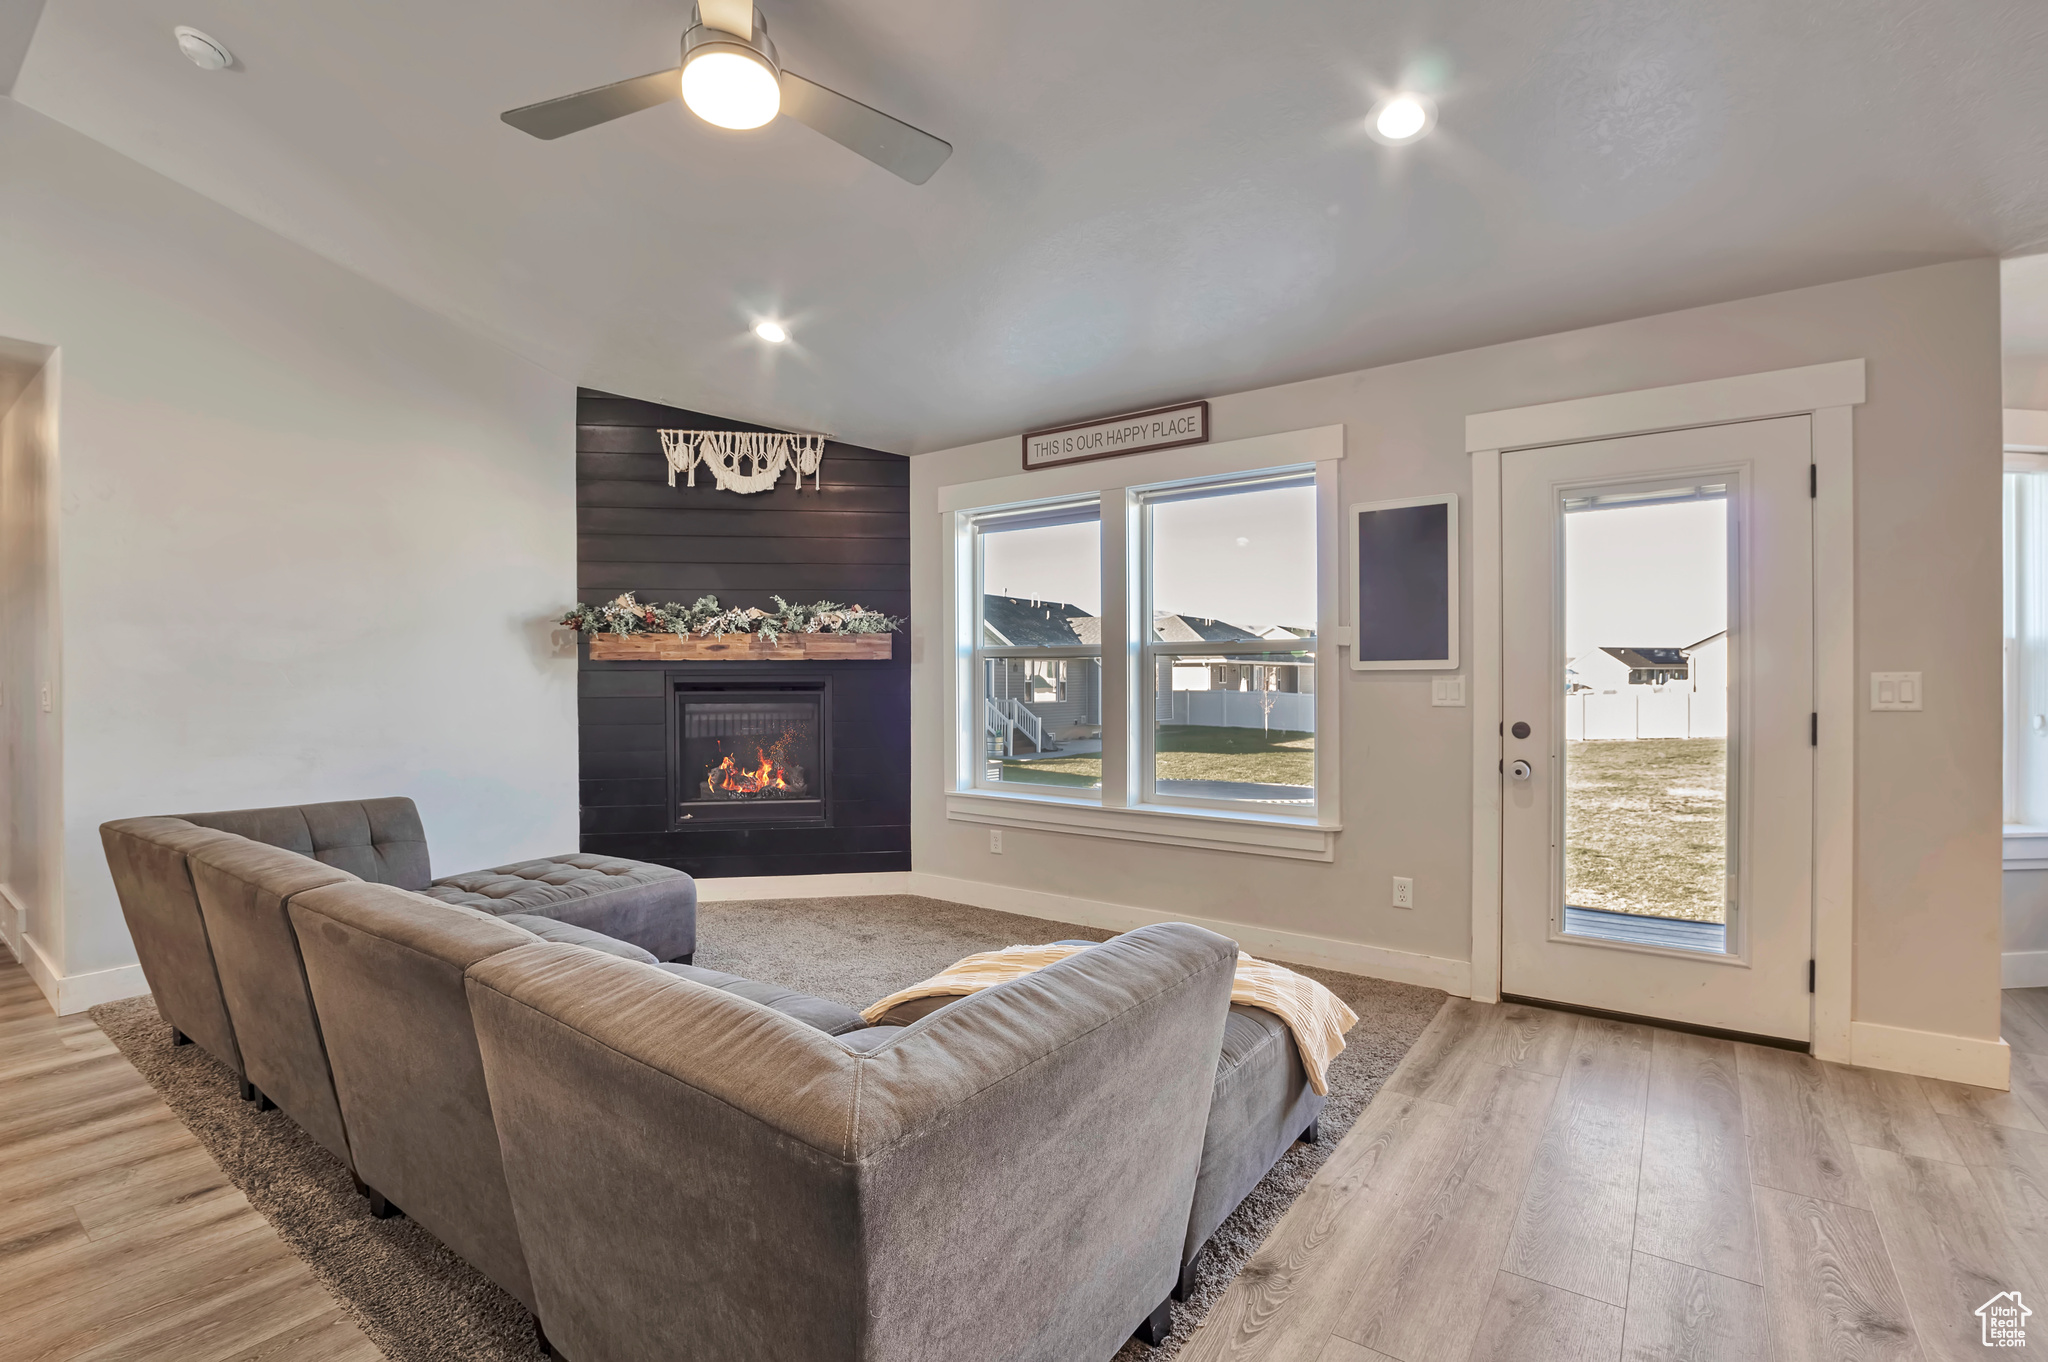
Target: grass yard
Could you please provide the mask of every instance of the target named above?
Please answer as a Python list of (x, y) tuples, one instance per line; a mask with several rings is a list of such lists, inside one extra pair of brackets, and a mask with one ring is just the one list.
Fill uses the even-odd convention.
[[(1241, 782), (1305, 786), (1313, 785), (1314, 734), (1296, 731), (1181, 725), (1168, 725), (1156, 730), (1157, 778)], [(1101, 756), (1092, 754), (1035, 761), (1005, 760), (1001, 762), (1003, 781), (1072, 787), (1092, 787), (1101, 784)]]
[(1633, 741), (1597, 741), (1567, 743), (1566, 902), (1577, 907), (1716, 923), (1725, 922), (1727, 844), (1725, 739), (1646, 739)]

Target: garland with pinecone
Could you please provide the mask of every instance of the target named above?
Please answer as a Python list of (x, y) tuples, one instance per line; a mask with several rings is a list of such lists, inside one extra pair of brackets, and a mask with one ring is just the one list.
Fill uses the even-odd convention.
[(771, 597), (777, 609), (723, 608), (715, 596), (703, 596), (691, 606), (675, 602), (642, 604), (629, 591), (598, 607), (579, 603), (563, 615), (559, 623), (585, 634), (603, 633), (624, 635), (658, 633), (705, 637), (735, 634), (757, 634), (772, 642), (782, 634), (873, 634), (898, 631), (905, 620), (860, 606), (821, 601), (805, 605), (789, 603), (778, 595)]

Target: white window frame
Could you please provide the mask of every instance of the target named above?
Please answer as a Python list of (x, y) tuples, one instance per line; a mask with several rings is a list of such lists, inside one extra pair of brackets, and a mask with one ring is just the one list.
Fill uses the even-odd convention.
[[(2002, 833), (2004, 870), (2048, 870), (2048, 824), (2039, 812), (2025, 807), (2021, 790), (2022, 746), (2033, 738), (2021, 691), (2020, 661), (2016, 650), (2013, 574), (2026, 569), (2009, 558), (2004, 575), (2005, 712), (2003, 728), (2004, 824)], [(2005, 416), (2004, 473), (2048, 476), (2048, 413), (2007, 409)], [(2007, 553), (2012, 554), (2018, 529), (2013, 522), (2014, 507), (2005, 505)], [(2030, 538), (2048, 531), (2048, 526), (2027, 526), (2024, 531)]]
[[(1104, 648), (1077, 643), (1073, 645), (1019, 646), (991, 645), (982, 642), (982, 622), (978, 605), (986, 594), (984, 554), (975, 550), (976, 519), (994, 510), (1013, 511), (1040, 508), (1050, 510), (1087, 501), (1084, 495), (1015, 507), (983, 508), (964, 514), (962, 529), (967, 539), (968, 571), (973, 581), (969, 596), (973, 684), (974, 689), (968, 716), (962, 716), (963, 726), (971, 722), (977, 742), (968, 780), (973, 789), (986, 792), (1009, 792), (1028, 782), (994, 782), (987, 779), (986, 741), (983, 715), (994, 698), (987, 693), (988, 662), (1094, 659), (1104, 657)], [(1099, 802), (1100, 792), (1074, 790), (1062, 797), (1087, 803)]]
[[(1337, 425), (1096, 461), (937, 488), (941, 521), (947, 813), (949, 820), (1329, 862), (1340, 830), (1340, 512), (1344, 427)], [(1141, 493), (1275, 470), (1314, 468), (1317, 518), (1316, 801), (1313, 814), (1270, 813), (1229, 805), (1149, 798), (1145, 763), (1153, 708), (1147, 575), (1143, 569)], [(1078, 500), (1099, 496), (1102, 516), (1102, 659), (1103, 781), (1099, 798), (980, 785), (981, 737), (978, 582), (973, 522), (977, 514)], [(1032, 650), (1031, 655), (1048, 658), (1066, 649)], [(1302, 651), (1278, 642), (1270, 651)]]
[[(1303, 640), (1254, 640), (1186, 643), (1157, 641), (1149, 625), (1159, 614), (1153, 591), (1154, 533), (1151, 507), (1180, 491), (1202, 488), (1257, 490), (1264, 483), (1314, 474), (1313, 463), (1128, 489), (1138, 519), (1137, 554), (1133, 569), (1138, 574), (1140, 599), (1135, 618), (1143, 624), (1142, 660), (1136, 694), (1139, 703), (1136, 718), (1138, 803), (1174, 808), (1202, 808), (1244, 812), (1256, 810), (1256, 801), (1213, 799), (1161, 794), (1156, 790), (1157, 672), (1162, 657), (1228, 655), (1228, 660), (1260, 654), (1296, 654), (1306, 651)], [(1315, 751), (1318, 786), (1324, 756), (1319, 732)]]

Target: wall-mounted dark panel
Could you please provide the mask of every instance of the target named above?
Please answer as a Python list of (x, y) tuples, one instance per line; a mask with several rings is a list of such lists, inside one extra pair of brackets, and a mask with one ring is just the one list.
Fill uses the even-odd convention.
[[(715, 593), (724, 605), (771, 607), (774, 594), (796, 603), (824, 598), (907, 616), (909, 612), (908, 460), (881, 452), (829, 442), (818, 477), (798, 489), (786, 478), (768, 493), (723, 493), (701, 469), (695, 486), (669, 486), (659, 429), (756, 430), (760, 427), (583, 389), (578, 395), (578, 598), (594, 603), (631, 590), (643, 601), (685, 600)], [(908, 635), (903, 634), (889, 662), (803, 663), (804, 673), (830, 675), (833, 696), (832, 775), (828, 826), (675, 828), (668, 805), (668, 687), (671, 677), (720, 679), (741, 665), (580, 662), (582, 846), (586, 851), (670, 864), (700, 877), (905, 870), (910, 868)], [(774, 674), (768, 664), (743, 668), (750, 674)]]

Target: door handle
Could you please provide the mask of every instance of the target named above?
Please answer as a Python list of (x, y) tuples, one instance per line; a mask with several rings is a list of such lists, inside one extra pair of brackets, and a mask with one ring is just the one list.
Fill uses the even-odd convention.
[(1520, 781), (1529, 780), (1533, 774), (1533, 768), (1529, 762), (1518, 758), (1508, 767), (1508, 774), (1514, 779)]

